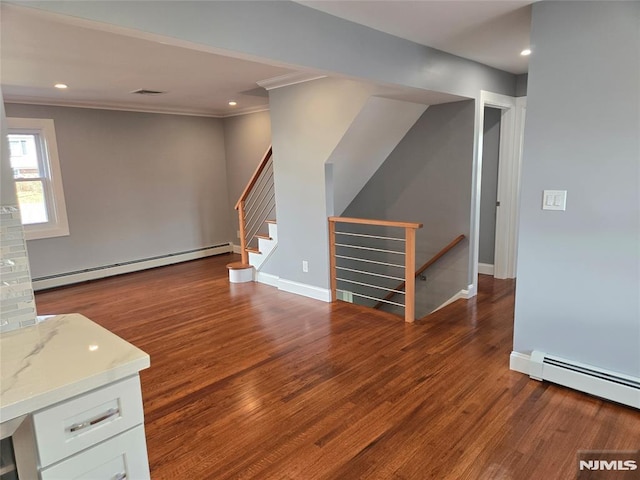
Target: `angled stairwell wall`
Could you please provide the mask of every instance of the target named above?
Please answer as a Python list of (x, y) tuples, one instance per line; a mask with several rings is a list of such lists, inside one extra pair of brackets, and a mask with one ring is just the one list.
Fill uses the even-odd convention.
[[(280, 288), (329, 301), (329, 267), (327, 217), (334, 214), (334, 204), (343, 210), (403, 137), (427, 107), (421, 104), (375, 97), (388, 89), (364, 83), (341, 79), (325, 78), (313, 81), (269, 90), (278, 230), (278, 248), (262, 267), (263, 274), (278, 278)], [(308, 272), (302, 272), (302, 261), (308, 263)]]
[(328, 208), (330, 215), (341, 215), (352, 201), (428, 107), (426, 105), (378, 97), (370, 97), (341, 140), (327, 161), (327, 178), (331, 180), (327, 186), (328, 196), (332, 196), (332, 206), (330, 197)]
[[(459, 234), (469, 237), (473, 149), (474, 119), (474, 102), (470, 100), (430, 106), (410, 130), (346, 209), (342, 216), (423, 222), (424, 228), (417, 231), (416, 244), (416, 262), (418, 268)], [(465, 240), (426, 272), (426, 281), (416, 280), (416, 313), (418, 317), (425, 315), (467, 287), (469, 263), (469, 243)]]

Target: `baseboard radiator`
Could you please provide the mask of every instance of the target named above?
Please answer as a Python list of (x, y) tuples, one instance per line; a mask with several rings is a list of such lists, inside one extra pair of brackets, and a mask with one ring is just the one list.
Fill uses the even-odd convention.
[(232, 252), (233, 246), (229, 243), (217, 245), (140, 259), (107, 265), (99, 266), (86, 269), (33, 278), (33, 286), (35, 291), (62, 286), (127, 273), (183, 262), (220, 254)]
[(530, 358), (530, 368), (529, 373), (531, 378), (540, 381), (544, 380), (565, 386), (619, 403), (640, 409), (640, 379), (630, 376), (550, 355), (544, 352), (533, 351)]

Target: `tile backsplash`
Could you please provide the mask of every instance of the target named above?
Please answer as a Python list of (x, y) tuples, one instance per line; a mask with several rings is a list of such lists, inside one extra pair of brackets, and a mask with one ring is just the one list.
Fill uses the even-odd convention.
[(0, 207), (0, 333), (36, 324), (36, 308), (30, 274), (25, 235), (21, 220), (19, 208), (13, 205)]

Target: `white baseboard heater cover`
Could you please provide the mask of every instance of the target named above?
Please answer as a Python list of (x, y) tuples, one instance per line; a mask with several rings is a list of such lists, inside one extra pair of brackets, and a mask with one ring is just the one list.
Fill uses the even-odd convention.
[(32, 280), (35, 291), (92, 280), (163, 266), (230, 252), (232, 251), (232, 245), (227, 243), (172, 253), (106, 265), (34, 278)]
[(640, 378), (630, 376), (573, 361), (538, 351), (533, 351), (530, 357), (530, 378), (537, 380), (544, 380), (565, 386), (619, 403), (640, 409)]

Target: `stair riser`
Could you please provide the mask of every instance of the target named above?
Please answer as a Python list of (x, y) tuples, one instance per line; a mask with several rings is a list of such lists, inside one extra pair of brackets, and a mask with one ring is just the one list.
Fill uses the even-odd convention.
[(260, 238), (258, 240), (258, 246), (260, 253), (264, 254), (265, 255), (269, 253), (277, 244), (277, 243), (274, 239), (269, 240)]
[(269, 235), (273, 241), (275, 241), (277, 244), (277, 224), (273, 224), (269, 223), (268, 226)]

